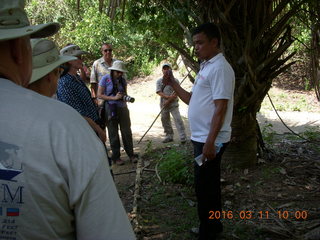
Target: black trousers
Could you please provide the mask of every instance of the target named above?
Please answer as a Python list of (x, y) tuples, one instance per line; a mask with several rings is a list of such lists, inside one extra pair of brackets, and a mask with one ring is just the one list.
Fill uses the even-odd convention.
[(118, 107), (117, 110), (117, 117), (114, 118), (106, 121), (107, 125), (109, 139), (112, 152), (112, 157), (110, 158), (114, 161), (120, 158), (120, 147), (119, 128), (120, 126), (120, 129), (123, 145), (126, 152), (129, 157), (131, 157), (134, 155), (133, 146), (133, 141), (132, 137), (131, 124), (129, 111), (127, 107)]
[[(228, 143), (224, 143), (222, 148), (213, 160), (205, 163), (204, 165), (200, 166), (195, 162), (194, 165), (195, 189), (198, 205), (197, 203), (198, 216), (200, 221), (199, 234), (199, 239), (204, 240), (215, 239), (215, 235), (223, 230), (223, 226), (219, 219), (209, 219), (210, 211), (221, 211), (221, 189), (220, 184), (221, 172), (220, 168), (221, 160), (222, 155)], [(204, 143), (192, 141), (194, 148), (194, 158), (201, 154), (203, 149)]]

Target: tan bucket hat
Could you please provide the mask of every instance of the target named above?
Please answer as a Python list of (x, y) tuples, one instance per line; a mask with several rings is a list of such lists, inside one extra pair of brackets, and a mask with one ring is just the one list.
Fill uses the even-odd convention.
[(69, 56), (74, 56), (76, 57), (81, 55), (88, 54), (88, 52), (81, 50), (79, 46), (74, 44), (70, 44), (72, 45), (67, 46), (60, 50), (60, 55)]
[(30, 35), (31, 38), (39, 38), (46, 37), (50, 36), (54, 34), (59, 30), (60, 26), (58, 23), (51, 23), (35, 25), (31, 26), (28, 19), (26, 12), (24, 10), (24, 0), (1, 0), (0, 7), (0, 41), (8, 40)]
[(60, 56), (58, 49), (56, 45), (53, 41), (45, 39), (31, 39), (32, 53), (32, 62), (33, 66), (32, 75), (31, 79), (29, 83), (30, 84), (40, 79), (44, 76), (52, 71), (60, 65), (64, 63), (70, 61), (78, 59), (72, 56)]
[(114, 70), (122, 72), (127, 72), (126, 68), (126, 64), (123, 61), (117, 60), (113, 62), (112, 66), (107, 69), (112, 70)]

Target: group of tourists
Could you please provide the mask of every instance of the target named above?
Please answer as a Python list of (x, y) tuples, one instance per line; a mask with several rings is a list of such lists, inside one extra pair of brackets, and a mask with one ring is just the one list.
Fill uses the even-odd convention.
[[(73, 105), (73, 99), (82, 85), (75, 71), (82, 66), (80, 57), (83, 53), (75, 45), (59, 52), (54, 42), (43, 38), (51, 36), (58, 32), (60, 26), (56, 23), (49, 23), (31, 26), (25, 12), (23, 0), (2, 0), (0, 6), (0, 148), (0, 239), (136, 239), (135, 235), (112, 178), (104, 145), (99, 138), (105, 140), (103, 134), (96, 131), (94, 113), (73, 107), (54, 99), (47, 97), (55, 93), (58, 79), (72, 87), (70, 95), (63, 98)], [(58, 84), (58, 99), (64, 92), (59, 91), (62, 86)]]
[[(120, 199), (110, 171), (111, 160), (114, 164), (123, 165), (124, 161), (120, 157), (120, 131), (124, 149), (132, 163), (137, 163), (138, 155), (134, 153), (130, 117), (127, 103), (135, 100), (127, 94), (127, 71), (125, 62), (113, 58), (113, 48), (111, 43), (103, 43), (101, 47), (102, 57), (94, 62), (90, 74), (83, 63), (83, 56), (88, 53), (75, 44), (69, 44), (59, 51), (54, 41), (45, 38), (59, 32), (59, 23), (49, 23), (31, 26), (25, 12), (23, 0), (2, 0), (0, 7), (0, 184), (0, 239), (99, 239), (128, 240), (136, 238), (129, 220)], [(233, 69), (223, 55), (220, 47), (221, 39), (219, 28), (211, 22), (199, 26), (192, 31), (195, 53), (201, 62), (200, 69), (191, 92), (184, 90), (173, 75), (171, 64), (166, 63), (161, 66), (163, 75), (156, 83), (156, 92), (160, 97), (161, 119), (165, 134), (164, 143), (173, 142), (173, 130), (169, 114), (173, 116), (181, 143), (188, 141), (179, 110), (178, 97), (189, 106), (188, 115), (195, 158), (199, 158), (201, 162), (194, 162), (195, 174), (195, 187), (199, 220), (198, 238), (202, 240), (216, 239), (224, 229), (219, 219), (211, 219), (209, 214), (213, 211), (221, 211), (220, 166), (222, 156), (230, 140), (235, 78)], [(104, 127), (107, 127), (112, 154), (109, 159), (105, 143), (107, 139)], [(85, 83), (89, 79), (90, 89)]]

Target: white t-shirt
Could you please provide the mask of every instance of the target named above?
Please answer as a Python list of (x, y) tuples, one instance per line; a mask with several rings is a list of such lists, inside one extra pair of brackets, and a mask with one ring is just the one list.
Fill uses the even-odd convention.
[(38, 94), (30, 90), (21, 87), (8, 80), (0, 78), (0, 199), (0, 239), (24, 239), (28, 240), (47, 239), (76, 239), (91, 240), (104, 239), (122, 240), (135, 239), (133, 231), (114, 184), (110, 172), (104, 147), (86, 121), (73, 109), (65, 104)]
[(215, 109), (214, 100), (221, 99), (228, 99), (228, 104), (224, 122), (216, 139), (216, 143), (224, 143), (229, 141), (231, 136), (231, 125), (233, 109), (233, 99), (235, 80), (234, 71), (223, 55), (220, 53), (208, 61), (201, 64), (199, 73), (197, 75), (192, 91), (191, 98), (189, 104), (188, 116), (191, 133), (191, 139), (195, 141), (205, 143), (209, 134), (211, 122)]

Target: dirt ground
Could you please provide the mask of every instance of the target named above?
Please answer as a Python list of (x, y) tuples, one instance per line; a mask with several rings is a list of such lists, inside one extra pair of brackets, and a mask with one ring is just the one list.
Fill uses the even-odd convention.
[[(320, 201), (319, 188), (319, 173), (320, 165), (318, 155), (309, 150), (307, 143), (301, 143), (301, 148), (295, 149), (295, 145), (287, 139), (275, 146), (281, 149), (288, 149), (287, 154), (275, 153), (275, 162), (268, 162), (262, 159), (260, 165), (268, 164), (265, 171), (263, 167), (258, 170), (249, 170), (239, 173), (235, 173), (225, 168), (222, 179), (227, 179), (223, 182), (224, 206), (228, 209), (240, 210), (255, 209), (255, 215), (260, 211), (270, 210), (270, 214), (277, 214), (270, 209), (286, 209), (293, 213), (307, 209), (311, 215), (310, 219), (316, 221), (311, 223), (317, 226), (320, 217), (313, 214), (319, 214)], [(130, 82), (128, 89), (128, 94), (136, 99), (134, 103), (129, 103), (135, 152), (142, 156), (147, 150), (164, 148), (169, 145), (161, 142), (164, 136), (160, 118), (156, 120), (153, 126), (140, 143), (138, 143), (159, 113), (159, 98), (155, 92), (155, 82), (160, 77), (161, 69), (155, 69), (155, 74), (142, 79), (135, 79)], [(128, 213), (132, 212), (133, 195), (135, 188), (136, 164), (129, 163), (126, 154), (122, 151), (122, 157), (127, 163), (123, 166), (113, 166), (116, 184), (124, 205)], [(320, 106), (314, 105), (319, 108), (318, 113), (296, 112), (280, 112), (281, 117), (292, 130), (300, 133), (305, 131), (311, 126), (320, 128)], [(302, 225), (295, 219), (276, 219), (271, 228), (274, 232), (270, 236), (282, 234), (284, 238), (268, 237), (263, 239), (297, 239), (290, 232), (294, 233), (297, 229), (307, 227)], [(289, 131), (281, 122), (273, 111), (263, 111), (257, 115), (259, 123), (262, 127), (272, 124), (271, 130), (276, 134), (285, 134)], [(165, 234), (159, 235), (160, 230), (151, 228), (150, 233), (145, 233), (145, 237), (140, 235), (140, 239), (178, 239)], [(188, 136), (190, 136), (187, 114), (187, 106), (180, 101), (180, 111), (185, 124)], [(186, 89), (191, 90), (191, 84), (187, 79), (181, 85)], [(271, 220), (262, 218), (260, 222), (251, 221), (253, 225), (260, 225)], [(222, 239), (245, 239), (233, 232), (234, 237), (229, 236)], [(228, 227), (239, 223), (228, 219)], [(176, 133), (173, 145), (178, 146), (179, 142)], [(150, 172), (144, 175), (151, 177), (154, 181), (155, 174)], [(152, 193), (144, 192), (149, 188), (145, 187), (142, 193), (147, 196)], [(314, 96), (306, 96), (310, 101), (314, 101)], [(182, 76), (175, 72), (175, 76), (181, 80)], [(270, 185), (264, 185), (267, 177)], [(148, 211), (160, 211), (158, 207)], [(306, 158), (300, 159), (303, 154)], [(312, 225), (308, 225), (312, 231)], [(304, 182), (304, 178), (309, 179)], [(279, 230), (274, 225), (278, 226)]]

